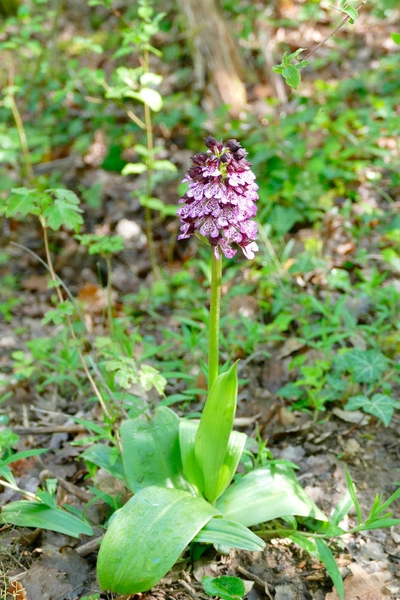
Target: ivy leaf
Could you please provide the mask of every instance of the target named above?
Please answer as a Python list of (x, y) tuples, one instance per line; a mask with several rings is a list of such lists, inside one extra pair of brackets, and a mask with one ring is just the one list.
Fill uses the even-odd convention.
[(344, 358), (347, 358), (350, 369), (353, 374), (355, 382), (360, 383), (374, 383), (379, 379), (388, 366), (388, 362), (385, 356), (380, 351), (371, 349), (366, 351), (356, 350), (344, 354)]
[(77, 233), (83, 223), (83, 219), (81, 215), (83, 211), (79, 206), (80, 200), (74, 193), (69, 190), (63, 189), (50, 189), (45, 191), (51, 193), (55, 198), (54, 202), (46, 208), (43, 215), (46, 220), (49, 227), (54, 230), (58, 230), (62, 225), (68, 229), (74, 229)]
[(345, 406), (345, 410), (356, 410), (360, 408), (366, 413), (373, 415), (382, 421), (385, 426), (388, 426), (394, 413), (394, 409), (397, 408), (398, 403), (388, 396), (380, 393), (375, 393), (370, 400), (366, 395), (358, 395), (350, 398)]

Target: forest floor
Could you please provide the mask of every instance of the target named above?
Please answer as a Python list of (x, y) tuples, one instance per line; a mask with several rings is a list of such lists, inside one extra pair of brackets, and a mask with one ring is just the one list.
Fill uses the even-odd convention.
[[(21, 244), (45, 259), (40, 229), (32, 218), (21, 222), (4, 219), (0, 236), (0, 249), (8, 258), (0, 267), (1, 278), (14, 277), (19, 285), (5, 295), (0, 323), (0, 372), (6, 398), (1, 405), (1, 414), (7, 415), (9, 427), (20, 436), (15, 449), (48, 448), (47, 454), (20, 460), (11, 466), (19, 487), (33, 493), (48, 476), (58, 479), (57, 502), (82, 509), (94, 497), (88, 487), (94, 485), (107, 494), (115, 491), (115, 483), (104, 473), (91, 474), (79, 456), (83, 447), (72, 444), (87, 436), (87, 430), (74, 419), (79, 418), (101, 423), (102, 415), (97, 405), (88, 400), (89, 387), (75, 388), (72, 394), (60, 393), (59, 381), (43, 384), (33, 362), (24, 365), (33, 369), (28, 377), (17, 377), (16, 359), (20, 365), (28, 341), (62, 334), (62, 327), (41, 323), (46, 311), (53, 307), (46, 269)], [(363, 515), (368, 514), (377, 493), (389, 497), (400, 484), (400, 414), (397, 410), (387, 427), (375, 418), (356, 411), (346, 411), (335, 404), (319, 414), (291, 410), (276, 392), (290, 380), (289, 363), (299, 352), (316, 352), (286, 335), (283, 339), (262, 345), (262, 351), (244, 357), (239, 376), (247, 382), (239, 389), (238, 428), (254, 437), (259, 433), (276, 459), (287, 459), (299, 465), (298, 479), (312, 498), (328, 516), (346, 491), (345, 466), (358, 489)], [(36, 600), (115, 599), (119, 596), (100, 592), (96, 577), (96, 559), (108, 507), (98, 499), (89, 505), (86, 515), (94, 525), (95, 536), (78, 540), (54, 532), (4, 525), (0, 528), (0, 572), (4, 578), (3, 600)], [(339, 600), (323, 565), (285, 539), (270, 540), (262, 553), (233, 552), (223, 557), (210, 550), (193, 564), (185, 554), (172, 570), (151, 592), (125, 597), (140, 600), (190, 600), (208, 598), (201, 585), (202, 575), (235, 575), (246, 581), (249, 600)], [(113, 306), (116, 315), (122, 312), (121, 299), (132, 293), (141, 304), (129, 308), (136, 315), (140, 314), (140, 330), (161, 344), (160, 329), (178, 329), (173, 313), (174, 298), (155, 315), (150, 298), (153, 282), (145, 238), (144, 210), (132, 198), (135, 182), (112, 172), (71, 162), (62, 180), (71, 190), (102, 184), (101, 206), (86, 206), (85, 223), (88, 232), (103, 224), (105, 233), (123, 230), (127, 222), (137, 233), (126, 241), (126, 249), (113, 259)], [(400, 600), (400, 527), (346, 535), (332, 547), (345, 581), (345, 600)], [(95, 335), (106, 334), (104, 290), (104, 264), (83, 253), (74, 239), (62, 231), (51, 238), (55, 270), (82, 304), (85, 317)], [(187, 258), (186, 250), (175, 249), (172, 262), (169, 254), (176, 235), (176, 222), (162, 230), (156, 222), (156, 250), (167, 275), (178, 272)], [(380, 262), (380, 238), (373, 223), (360, 242), (372, 258), (363, 268), (369, 277)], [(293, 238), (302, 250), (310, 230), (307, 224), (286, 235), (286, 240)], [(249, 315), (257, 313), (251, 296), (243, 296), (229, 308), (235, 312), (247, 306)], [(170, 182), (158, 193), (165, 203), (176, 203), (176, 182)], [(365, 27), (365, 61), (373, 61), (376, 54), (372, 33)], [(364, 200), (387, 215), (388, 206), (381, 194)], [(0, 486), (0, 506), (20, 498), (19, 494)], [(385, 281), (399, 287), (399, 265)], [(300, 46), (302, 31), (286, 35), (291, 44)], [(356, 64), (349, 60), (341, 77), (349, 77)], [(246, 267), (235, 272), (235, 283), (240, 283), (245, 276)], [(180, 149), (181, 164), (186, 164), (191, 153)], [(182, 381), (168, 389), (167, 393), (182, 392)], [(351, 512), (346, 522), (347, 529), (355, 525), (355, 514)], [(386, 25), (381, 32), (386, 38), (393, 27)], [(199, 410), (200, 401), (190, 404), (190, 411)], [(400, 390), (397, 382), (392, 393), (398, 399)], [(400, 206), (398, 202), (390, 208), (395, 216)], [(314, 287), (310, 274), (305, 289)], [(394, 508), (394, 517), (399, 517), (398, 501)], [(332, 245), (349, 240), (334, 238)], [(359, 31), (366, 25), (360, 20)], [(84, 379), (79, 367), (75, 371)], [(359, 218), (355, 211), (350, 218)], [(205, 384), (198, 380), (197, 388)]]
[[(274, 342), (268, 348), (270, 356), (258, 355), (244, 365), (240, 375), (248, 381), (240, 392), (238, 417), (244, 419), (246, 433), (253, 436), (256, 426), (275, 458), (290, 460), (299, 466), (299, 480), (314, 500), (328, 515), (346, 491), (344, 469), (346, 465), (359, 491), (363, 513), (368, 513), (376, 494), (391, 495), (400, 476), (400, 417), (396, 413), (388, 427), (372, 418), (362, 418), (362, 413), (350, 413), (337, 408), (321, 414), (317, 420), (305, 413), (287, 410), (274, 392), (287, 382), (289, 361), (299, 348), (288, 339), (284, 342)], [(84, 428), (74, 421), (74, 415), (95, 421), (101, 414), (78, 393), (71, 398), (58, 396), (57, 387), (53, 388), (53, 397), (43, 396), (28, 382), (14, 380), (6, 389), (13, 393), (3, 406), (13, 428), (20, 436), (19, 450), (34, 447), (50, 448), (41, 458), (22, 459), (12, 466), (20, 488), (33, 492), (49, 473), (59, 479), (58, 501), (82, 507), (91, 496), (87, 486), (93, 483), (79, 458), (80, 448), (70, 444), (82, 438)], [(268, 543), (263, 553), (232, 552), (229, 556), (207, 555), (194, 564), (182, 560), (153, 591), (139, 596), (143, 598), (206, 598), (201, 585), (202, 575), (230, 574), (239, 576), (253, 586), (247, 597), (252, 600), (266, 598), (281, 600), (334, 600), (338, 597), (322, 565), (286, 540), (275, 539)], [(77, 541), (57, 533), (2, 526), (0, 562), (10, 584), (8, 592), (17, 591), (17, 600), (71, 600), (100, 593), (95, 575), (96, 556), (101, 529), (97, 527), (95, 538)], [(40, 244), (40, 233), (31, 222), (17, 226), (0, 240), (13, 260), (2, 270), (19, 275), (21, 288), (14, 297), (18, 300), (11, 323), (1, 325), (0, 362), (3, 373), (13, 373), (12, 352), (25, 349), (25, 341), (53, 334), (50, 326), (41, 324), (44, 313), (51, 306), (46, 274), (33, 257), (20, 248), (10, 245), (11, 240), (34, 248)], [(338, 563), (345, 578), (346, 599), (357, 598), (376, 600), (380, 598), (400, 599), (400, 532), (397, 527), (390, 530), (378, 530), (347, 536), (336, 546)], [(113, 288), (120, 294), (150, 280), (146, 247), (129, 255), (137, 275), (121, 259), (115, 258)], [(97, 280), (95, 259), (82, 266), (82, 257), (64, 247), (57, 253), (56, 266), (77, 296), (84, 287), (82, 271), (91, 282)], [(102, 503), (97, 502), (88, 509), (87, 515), (92, 522), (100, 524), (105, 515)], [(18, 498), (18, 494), (6, 489), (0, 496), (2, 504)], [(103, 481), (95, 481), (104, 492), (116, 485), (103, 475)], [(154, 328), (153, 315), (148, 315), (148, 328)], [(347, 521), (349, 528), (355, 519), (352, 514)], [(137, 216), (139, 226), (144, 226), (139, 212)], [(104, 221), (110, 220), (110, 215), (103, 215)], [(165, 315), (165, 326), (171, 317)], [(112, 598), (103, 593), (100, 598)]]

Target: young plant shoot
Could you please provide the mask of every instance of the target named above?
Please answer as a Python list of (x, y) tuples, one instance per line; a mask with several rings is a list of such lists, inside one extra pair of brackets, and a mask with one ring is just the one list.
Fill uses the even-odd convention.
[(121, 594), (133, 594), (149, 590), (168, 572), (190, 542), (214, 544), (218, 548), (238, 548), (253, 551), (263, 550), (265, 543), (247, 527), (276, 518), (302, 516), (327, 521), (325, 517), (300, 486), (291, 468), (281, 464), (264, 466), (240, 477), (231, 483), (246, 443), (247, 435), (233, 431), (238, 389), (237, 363), (219, 376), (219, 339), (222, 257), (233, 258), (239, 246), (247, 258), (251, 260), (258, 249), (256, 242), (257, 226), (253, 219), (256, 214), (257, 186), (244, 150), (235, 139), (222, 144), (209, 135), (205, 141), (208, 151), (196, 154), (184, 181), (190, 184), (178, 212), (181, 222), (180, 240), (195, 234), (210, 246), (212, 266), (209, 330), (208, 393), (200, 422), (180, 418), (168, 407), (158, 407), (152, 419), (144, 415), (123, 422), (121, 429), (122, 457), (126, 481), (134, 496), (113, 516), (99, 552), (98, 575), (101, 587)]

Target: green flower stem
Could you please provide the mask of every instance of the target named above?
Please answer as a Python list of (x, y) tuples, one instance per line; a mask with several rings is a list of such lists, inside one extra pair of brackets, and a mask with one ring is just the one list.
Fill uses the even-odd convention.
[(213, 251), (212, 253), (211, 295), (209, 329), (209, 346), (208, 369), (208, 391), (210, 391), (219, 373), (219, 339), (220, 317), (221, 290), (222, 268), (222, 258), (218, 259), (215, 256)]

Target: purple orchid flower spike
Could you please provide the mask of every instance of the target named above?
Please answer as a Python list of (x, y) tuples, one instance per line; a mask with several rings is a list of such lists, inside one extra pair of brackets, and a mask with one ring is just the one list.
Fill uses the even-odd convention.
[(256, 214), (257, 208), (255, 203), (258, 199), (257, 186), (250, 164), (245, 158), (248, 154), (235, 139), (228, 140), (225, 144), (216, 140), (211, 135), (204, 140), (209, 151), (199, 153), (192, 157), (192, 165), (182, 182), (189, 182), (189, 189), (180, 201), (185, 205), (178, 209), (177, 213), (181, 220), (180, 234), (178, 240), (188, 238), (197, 232), (208, 239), (213, 248), (215, 256), (218, 260), (222, 253), (228, 258), (233, 257), (237, 251), (233, 246), (238, 245), (248, 259), (252, 259), (258, 247), (254, 240), (257, 236), (257, 224), (253, 219)]

